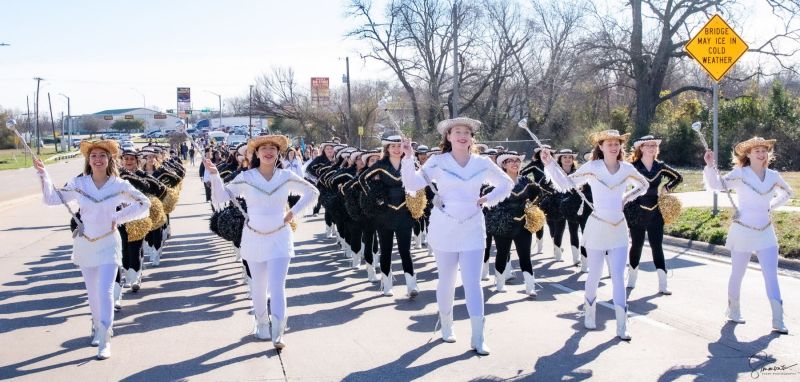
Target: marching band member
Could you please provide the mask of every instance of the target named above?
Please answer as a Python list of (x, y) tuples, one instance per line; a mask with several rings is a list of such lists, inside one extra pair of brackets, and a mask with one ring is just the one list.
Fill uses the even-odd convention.
[(65, 188), (55, 189), (50, 177), (41, 161), (34, 161), (34, 165), (41, 178), (44, 203), (48, 205), (57, 205), (62, 203), (75, 202), (79, 205), (81, 215), (74, 237), (72, 260), (81, 269), (88, 295), (89, 304), (93, 320), (93, 333), (92, 346), (99, 346), (97, 359), (108, 359), (111, 355), (110, 337), (113, 333), (112, 329), (114, 314), (113, 308), (114, 300), (113, 291), (118, 267), (122, 265), (121, 256), (122, 242), (116, 226), (148, 216), (150, 202), (148, 198), (126, 181), (117, 177), (118, 169), (115, 163), (119, 150), (117, 143), (111, 140), (81, 141), (80, 150), (85, 158), (83, 174), (70, 180)]
[(344, 195), (346, 209), (348, 213), (353, 220), (353, 225), (360, 227), (359, 232), (361, 236), (352, 240), (359, 242), (360, 250), (360, 255), (363, 255), (368, 281), (373, 282), (380, 281), (376, 274), (376, 264), (373, 255), (375, 252), (373, 247), (376, 234), (376, 230), (373, 215), (367, 212), (362, 206), (362, 201), (365, 197), (365, 190), (362, 185), (364, 181), (364, 176), (369, 168), (380, 158), (381, 150), (374, 150), (361, 153), (357, 156), (356, 163), (356, 167), (357, 171), (355, 177), (342, 186), (342, 191)]
[[(318, 182), (315, 184), (319, 190), (320, 194), (326, 191), (323, 185), (319, 184), (319, 178), (321, 177), (323, 170), (332, 165), (335, 160), (336, 160), (334, 147), (336, 143), (332, 141), (321, 142), (319, 146), (321, 154), (313, 159), (307, 166), (307, 176)], [(326, 238), (332, 238), (335, 232), (332, 226), (332, 222), (330, 219), (329, 214), (326, 210), (325, 218), (326, 228)], [(322, 197), (319, 197), (316, 205), (313, 210), (313, 214), (316, 215), (319, 211), (322, 205)]]
[(511, 179), (514, 185), (510, 196), (496, 206), (485, 211), (488, 232), (493, 234), (497, 248), (495, 265), (496, 287), (498, 292), (505, 292), (506, 268), (510, 262), (511, 243), (514, 243), (525, 283), (526, 294), (530, 296), (536, 296), (535, 279), (531, 261), (531, 251), (532, 233), (525, 228), (525, 214), (526, 204), (535, 200), (540, 194), (539, 187), (527, 177), (519, 176), (519, 172), (524, 156), (512, 151), (504, 151), (497, 156), (496, 162)]
[[(603, 267), (604, 258), (608, 258), (613, 287), (613, 296), (617, 325), (617, 336), (622, 340), (627, 341), (631, 339), (627, 331), (627, 308), (624, 281), (624, 272), (627, 260), (628, 231), (623, 212), (623, 206), (646, 192), (649, 182), (630, 164), (623, 161), (624, 155), (623, 144), (627, 141), (629, 134), (620, 135), (617, 130), (605, 130), (592, 135), (593, 152), (591, 161), (583, 165), (571, 175), (566, 175), (553, 159), (549, 150), (542, 150), (541, 158), (545, 165), (545, 173), (556, 189), (562, 192), (577, 188), (586, 183), (592, 186), (594, 210), (587, 224), (583, 239), (588, 253), (589, 273), (585, 285), (584, 324), (587, 329), (595, 329), (596, 293)], [(626, 191), (629, 184), (633, 189)]]
[(743, 278), (752, 253), (757, 255), (765, 283), (766, 293), (771, 306), (773, 331), (788, 335), (788, 330), (783, 321), (783, 303), (777, 276), (778, 256), (778, 243), (770, 216), (770, 212), (785, 204), (794, 195), (793, 191), (777, 171), (768, 168), (776, 140), (754, 137), (736, 145), (734, 151), (734, 169), (721, 179), (715, 168), (714, 155), (713, 151), (706, 151), (705, 158), (704, 180), (708, 189), (720, 192), (736, 191), (738, 201), (732, 223), (727, 233), (726, 246), (731, 252), (732, 269), (728, 285), (728, 302), (727, 319), (737, 323), (744, 323), (740, 307), (740, 291)]
[[(543, 193), (542, 198), (555, 192), (546, 177), (544, 171), (544, 165), (541, 159), (541, 150), (545, 149), (550, 150), (552, 146), (545, 144), (540, 147), (535, 148), (532, 160), (520, 171), (520, 175), (525, 176), (532, 176), (534, 181), (539, 187)], [(544, 227), (536, 232), (536, 254), (543, 253), (543, 247)]]
[[(247, 201), (248, 209), (242, 234), (241, 252), (243, 259), (247, 260), (253, 277), (252, 295), (256, 322), (255, 337), (264, 340), (271, 337), (274, 347), (280, 350), (286, 346), (283, 336), (286, 324), (286, 307), (285, 284), (290, 260), (294, 255), (293, 234), (289, 224), (295, 215), (314, 202), (319, 193), (314, 186), (290, 171), (277, 168), (281, 153), (285, 151), (290, 142), (284, 135), (266, 135), (248, 140), (248, 151), (253, 153), (250, 159), (250, 169), (241, 173), (228, 185), (224, 185), (214, 164), (206, 160), (206, 169), (211, 173), (212, 197), (216, 204), (224, 203), (240, 195)], [(297, 204), (286, 212), (287, 199), (290, 192), (302, 195)], [(267, 313), (267, 293), (270, 297), (271, 316)]]
[(401, 161), (403, 154), (401, 147), (402, 138), (399, 134), (382, 138), (382, 157), (370, 168), (365, 176), (367, 192), (374, 204), (373, 208), (377, 210), (375, 219), (380, 249), (380, 264), (382, 275), (382, 288), (384, 296), (392, 296), (392, 283), (391, 260), (394, 238), (397, 237), (397, 247), (400, 255), (405, 278), (408, 296), (413, 299), (418, 295), (419, 291), (410, 250), (412, 229), (414, 222), (406, 203), (406, 193), (401, 180), (401, 171), (404, 166), (415, 167), (413, 151), (407, 155), (407, 161)]
[[(629, 262), (627, 288), (634, 288), (636, 283), (641, 255), (646, 233), (649, 242), (658, 277), (659, 293), (666, 295), (672, 294), (667, 287), (667, 280), (666, 265), (663, 248), (664, 221), (658, 204), (659, 192), (668, 193), (682, 182), (682, 176), (676, 171), (662, 161), (657, 160), (661, 139), (657, 139), (651, 135), (646, 135), (636, 140), (633, 145), (634, 149), (629, 159), (633, 165), (649, 182), (648, 192), (626, 206), (626, 211), (631, 211), (626, 216), (631, 236), (631, 246), (629, 254)], [(669, 180), (662, 188), (661, 184), (664, 177)]]
[[(472, 327), (471, 348), (481, 355), (489, 355), (489, 349), (484, 340), (484, 328), (485, 324), (482, 288), (480, 282), (486, 231), (482, 207), (496, 205), (510, 194), (513, 187), (511, 179), (496, 165), (487, 158), (471, 152), (475, 134), (481, 123), (476, 120), (461, 117), (442, 121), (436, 127), (442, 138), (442, 154), (431, 157), (419, 171), (415, 171), (413, 164), (413, 152), (409, 140), (404, 140), (401, 148), (405, 156), (402, 169), (402, 182), (407, 191), (415, 192), (436, 181), (436, 192), (428, 239), (436, 260), (439, 280), (436, 293), (443, 338), (444, 342), (454, 342), (453, 323), (453, 308), (456, 274), (460, 267), (467, 307)], [(484, 182), (494, 186), (494, 190), (482, 197), (479, 193)]]
[[(578, 266), (581, 259), (579, 247), (579, 217), (578, 210), (582, 201), (575, 190), (571, 190), (567, 192), (559, 192), (554, 194), (558, 200), (558, 214), (551, 219), (549, 226), (552, 230), (551, 235), (552, 236), (555, 250), (559, 254), (558, 259), (562, 251), (562, 242), (565, 230), (567, 227), (570, 237), (570, 242), (573, 265)], [(576, 160), (577, 154), (569, 149), (561, 149), (553, 155), (555, 160), (565, 174), (569, 175), (575, 172), (577, 168)]]

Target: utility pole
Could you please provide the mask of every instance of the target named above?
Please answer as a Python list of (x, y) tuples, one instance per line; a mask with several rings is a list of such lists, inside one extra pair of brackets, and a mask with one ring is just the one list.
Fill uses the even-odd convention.
[(453, 36), (453, 85), (452, 104), (451, 117), (454, 118), (458, 117), (459, 84), (458, 55), (458, 1), (454, 1), (452, 12)]
[[(348, 110), (347, 127), (348, 135), (353, 132), (352, 119), (352, 115), (351, 92), (351, 86), (349, 66), (349, 57), (346, 57), (346, 68), (347, 90)], [(359, 143), (359, 147), (361, 146)]]
[(39, 98), (40, 82), (45, 79), (38, 77), (33, 77), (37, 82), (36, 93), (34, 107), (35, 121), (36, 139), (37, 155), (41, 155), (40, 145), (41, 139), (40, 135), (39, 122)]
[(206, 92), (210, 93), (217, 96), (219, 101), (219, 128), (222, 129), (222, 106), (221, 95), (217, 93), (206, 90)]
[(249, 138), (252, 139), (252, 97), (253, 85), (249, 85), (249, 106), (248, 110), (249, 122), (248, 128), (249, 126)]

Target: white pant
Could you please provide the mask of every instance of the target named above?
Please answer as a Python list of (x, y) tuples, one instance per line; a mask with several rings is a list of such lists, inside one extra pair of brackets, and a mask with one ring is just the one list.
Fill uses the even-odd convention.
[[(777, 277), (778, 255), (778, 247), (771, 247), (756, 252), (764, 280), (768, 298), (773, 300), (782, 301)], [(728, 293), (731, 298), (739, 299), (742, 282), (752, 253), (734, 251), (731, 256), (732, 268), (728, 286)]]
[(81, 267), (80, 269), (83, 276), (88, 296), (88, 300), (92, 317), (94, 322), (98, 322), (108, 328), (112, 326), (114, 317), (114, 312), (113, 308), (114, 300), (113, 292), (115, 280), (118, 269), (117, 264), (104, 264), (93, 267)]
[(626, 294), (624, 280), (624, 273), (627, 261), (627, 246), (612, 249), (607, 251), (587, 249), (587, 258), (589, 270), (588, 276), (585, 285), (585, 298), (589, 301), (593, 303), (596, 298), (598, 285), (603, 272), (605, 256), (608, 256), (613, 290), (613, 300), (615, 305), (622, 307), (626, 307)]
[(470, 317), (484, 317), (483, 293), (480, 282), (483, 254), (483, 249), (463, 252), (447, 252), (433, 249), (438, 269), (438, 282), (436, 294), (439, 311), (445, 314), (451, 313), (453, 308), (457, 271), (460, 266), (467, 308)]
[(270, 306), (271, 314), (280, 320), (284, 320), (286, 315), (286, 308), (285, 283), (288, 272), (290, 257), (282, 257), (261, 262), (247, 261), (249, 266), (252, 278), (252, 294), (254, 311), (256, 315), (261, 316), (267, 314), (267, 298), (268, 292), (270, 297)]

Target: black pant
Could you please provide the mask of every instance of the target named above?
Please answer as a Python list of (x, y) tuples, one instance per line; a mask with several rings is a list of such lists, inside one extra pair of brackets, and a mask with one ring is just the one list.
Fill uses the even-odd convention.
[(157, 250), (157, 249), (161, 248), (163, 236), (163, 232), (162, 228), (158, 228), (149, 232), (146, 236), (145, 240), (147, 244), (153, 247)]
[(527, 229), (522, 229), (515, 237), (495, 237), (497, 250), (495, 264), (496, 271), (502, 274), (506, 268), (507, 263), (510, 261), (510, 254), (512, 239), (515, 246), (521, 269), (529, 274), (533, 274), (531, 259), (531, 248), (533, 235)]
[(205, 194), (205, 200), (208, 201), (206, 202), (211, 201), (211, 187), (209, 182), (205, 182), (204, 184)]
[(544, 227), (538, 231), (536, 232), (536, 236), (537, 240), (541, 240), (543, 238), (544, 232)]
[(314, 215), (318, 214), (321, 208), (321, 203), (318, 199), (317, 203), (313, 209), (313, 213)]
[(489, 261), (493, 236), (487, 233), (486, 238), (485, 248), (483, 262), (485, 263)]
[(565, 220), (553, 220), (549, 225), (553, 231), (552, 232), (554, 244), (557, 247), (561, 247), (564, 231), (568, 225), (570, 236), (570, 240), (571, 246), (578, 247), (579, 245), (578, 231), (579, 227), (579, 223), (574, 220)]
[(122, 249), (122, 265), (123, 269), (132, 269), (137, 272), (141, 270), (141, 266), (143, 258), (143, 240), (138, 240), (133, 242), (123, 242)]
[(362, 246), (362, 227), (357, 221), (350, 220), (348, 224), (348, 228), (349, 244), (353, 252), (357, 253), (361, 250)]
[(630, 232), (632, 244), (629, 253), (629, 259), (631, 267), (638, 268), (644, 243), (645, 234), (646, 232), (649, 241), (654, 262), (656, 269), (660, 269), (666, 271), (666, 267), (662, 243), (663, 243), (664, 225), (663, 219), (659, 211), (655, 211), (655, 215), (651, 218), (649, 223), (643, 226), (638, 226), (630, 228)]
[[(585, 229), (585, 227), (591, 214), (589, 213), (585, 213), (582, 215), (578, 216), (578, 221), (581, 233), (583, 233)], [(580, 246), (580, 250), (582, 257), (586, 258), (588, 256), (587, 253), (585, 246), (581, 245)]]
[(377, 230), (381, 253), (380, 258), (381, 271), (386, 275), (390, 275), (391, 265), (391, 257), (393, 246), (393, 239), (396, 234), (397, 240), (398, 251), (400, 255), (404, 273), (408, 273), (414, 275), (413, 263), (411, 257), (410, 251), (411, 241), (411, 227), (394, 230), (390, 229), (379, 229)]
[(373, 265), (374, 258), (372, 254), (377, 252), (374, 247), (376, 236), (376, 231), (373, 225), (369, 223), (363, 224), (364, 228), (361, 232), (362, 236), (361, 241), (363, 242), (364, 254), (364, 259), (368, 264)]

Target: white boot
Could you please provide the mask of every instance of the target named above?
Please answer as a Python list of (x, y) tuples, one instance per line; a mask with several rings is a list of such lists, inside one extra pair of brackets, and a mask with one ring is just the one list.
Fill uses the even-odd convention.
[(150, 253), (150, 261), (153, 266), (159, 266), (160, 264), (160, 260), (161, 250), (159, 249), (155, 249), (155, 247), (152, 247), (152, 249)]
[(472, 329), (471, 348), (476, 351), (477, 354), (482, 355), (490, 355), (490, 350), (484, 341), (484, 335), (485, 317), (472, 317), (470, 318)]
[(392, 277), (393, 276), (384, 274), (381, 271), (381, 280), (382, 284), (383, 296), (391, 296), (393, 295), (392, 290), (393, 282)]
[(543, 251), (543, 239), (539, 239), (541, 240), (537, 240), (536, 250), (536, 254), (542, 253)]
[(505, 283), (506, 279), (505, 272), (501, 273), (496, 270), (498, 269), (495, 269), (495, 277), (496, 291), (499, 293), (504, 293), (506, 292), (505, 287)]
[(562, 261), (562, 250), (560, 247), (554, 246), (554, 260), (559, 262)]
[(363, 252), (363, 246), (362, 249), (358, 252), (354, 252), (352, 258), (352, 267), (353, 269), (357, 269), (359, 268), (361, 264), (361, 260)]
[(412, 299), (416, 297), (419, 293), (419, 291), (416, 280), (416, 275), (412, 275), (408, 273), (405, 273), (405, 278), (407, 289), (407, 295)]
[(421, 240), (422, 244), (428, 245), (427, 244), (427, 230), (423, 230), (420, 235)]
[[(132, 272), (133, 274), (131, 282), (131, 288), (133, 292), (137, 292), (140, 290), (141, 284), (142, 271), (140, 270), (138, 271), (134, 271)], [(129, 270), (129, 272), (131, 271), (133, 270)]]
[(375, 269), (371, 264), (365, 262), (364, 267), (367, 273), (369, 282), (375, 282), (380, 281), (380, 278), (378, 278)]
[(526, 294), (530, 296), (535, 297), (537, 294), (535, 286), (536, 280), (533, 274), (532, 273), (524, 272), (523, 270), (523, 275), (525, 283)]
[(117, 311), (121, 310), (122, 306), (121, 307), (121, 302), (122, 286), (118, 283), (114, 282), (113, 289), (114, 306), (114, 310)]
[(482, 281), (486, 281), (489, 280), (489, 262), (487, 261), (488, 262), (484, 262), (482, 266), (481, 279)]
[(273, 344), (276, 349), (281, 349), (285, 348), (286, 344), (283, 338), (284, 333), (286, 324), (286, 320), (280, 320), (274, 315), (271, 316), (272, 324), (272, 340)]
[(783, 319), (783, 312), (782, 301), (774, 299), (769, 299), (772, 310), (772, 321), (773, 331), (783, 334), (787, 334), (789, 333), (788, 329), (785, 325)]
[(635, 288), (638, 276), (638, 269), (633, 267), (629, 265), (628, 267), (628, 271), (627, 276), (628, 274), (627, 283), (627, 289), (631, 289)]
[(440, 324), (441, 322), (442, 340), (448, 343), (452, 343), (456, 342), (456, 337), (453, 332), (453, 315), (452, 310), (449, 314), (445, 314), (441, 312), (439, 314)]
[(580, 272), (583, 273), (588, 273), (588, 257), (585, 257), (581, 256), (582, 258), (581, 264), (581, 268)]
[(596, 297), (594, 301), (590, 303), (588, 299), (585, 299), (584, 308), (584, 325), (586, 329), (592, 330), (596, 330), (595, 316), (596, 318)]
[(580, 260), (581, 256), (579, 248), (575, 246), (572, 246), (571, 249), (572, 257), (574, 266), (579, 266), (580, 264)]
[(667, 287), (667, 275), (665, 271), (660, 269), (657, 269), (658, 280), (659, 286), (659, 293), (663, 294), (664, 295), (671, 295), (672, 293)]
[(422, 249), (422, 233), (420, 233), (420, 235), (415, 236), (415, 244), (414, 249)]
[(630, 341), (631, 337), (627, 331), (627, 308), (615, 305), (615, 309), (617, 332), (617, 337), (624, 341)]
[(241, 260), (241, 249), (236, 247), (234, 247), (235, 260), (236, 262), (240, 262)]
[(99, 331), (98, 342), (99, 340), (97, 359), (102, 360), (107, 359), (111, 357), (111, 348), (110, 339), (112, 335), (112, 329), (101, 324), (99, 326)]
[(332, 236), (332, 231), (331, 226), (328, 226), (326, 225), (325, 237), (327, 238), (331, 238)]
[(92, 319), (92, 339), (90, 343), (91, 346), (95, 347), (99, 346), (100, 340), (100, 324)]
[(727, 320), (740, 324), (744, 324), (745, 322), (741, 315), (739, 299), (729, 296), (728, 304), (728, 308), (726, 314)]
[(270, 327), (269, 316), (265, 313), (255, 316), (255, 326), (254, 335), (257, 339), (262, 340), (268, 340), (271, 338), (270, 333)]

